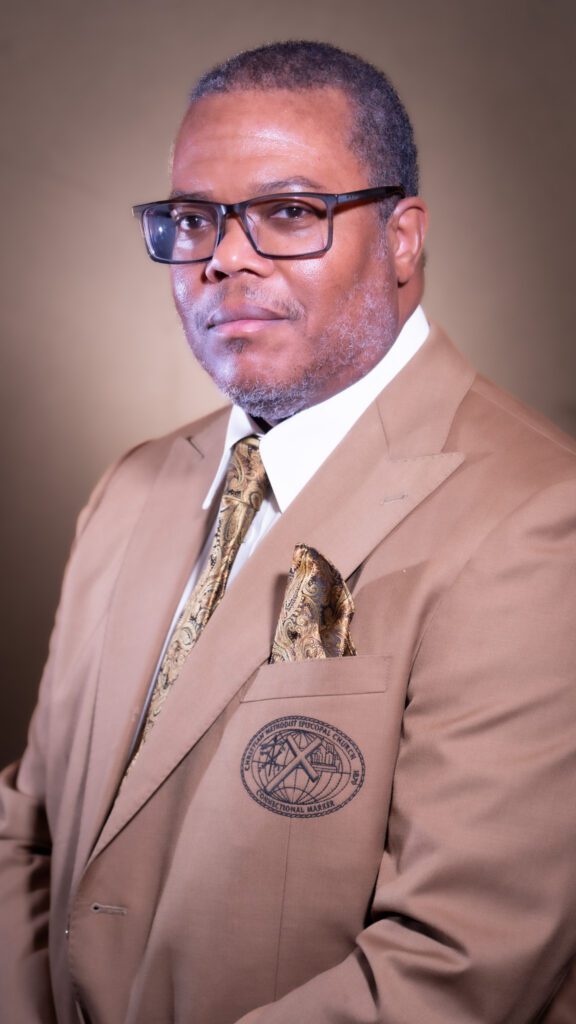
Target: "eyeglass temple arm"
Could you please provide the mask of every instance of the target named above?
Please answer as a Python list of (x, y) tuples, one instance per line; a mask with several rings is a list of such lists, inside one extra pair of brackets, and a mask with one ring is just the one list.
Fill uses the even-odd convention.
[(358, 190), (346, 193), (337, 194), (335, 198), (338, 204), (342, 204), (350, 202), (380, 198), (384, 199), (397, 194), (401, 198), (405, 197), (406, 193), (404, 187), (395, 185), (393, 186), (383, 186), (366, 189)]

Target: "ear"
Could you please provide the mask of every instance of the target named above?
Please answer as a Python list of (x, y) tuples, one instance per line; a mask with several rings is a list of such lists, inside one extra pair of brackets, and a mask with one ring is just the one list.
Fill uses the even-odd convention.
[(420, 266), (428, 223), (428, 211), (425, 203), (417, 196), (403, 198), (399, 201), (389, 219), (387, 227), (389, 246), (389, 250), (394, 261), (398, 285), (405, 285), (413, 276)]

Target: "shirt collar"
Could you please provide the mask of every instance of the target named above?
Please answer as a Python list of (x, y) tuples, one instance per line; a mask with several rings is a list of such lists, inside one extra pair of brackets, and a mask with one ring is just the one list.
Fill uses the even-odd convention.
[(233, 406), (230, 414), (222, 458), (209, 491), (203, 503), (203, 509), (209, 508), (226, 472), (231, 448), (241, 438), (253, 434), (261, 436), (260, 452), (279, 510), (283, 512), (300, 492), (370, 404), (410, 360), (427, 338), (430, 326), (420, 305), (404, 325), (396, 341), (380, 361), (363, 377), (347, 388), (328, 399), (308, 408), (281, 422), (265, 434), (239, 406)]

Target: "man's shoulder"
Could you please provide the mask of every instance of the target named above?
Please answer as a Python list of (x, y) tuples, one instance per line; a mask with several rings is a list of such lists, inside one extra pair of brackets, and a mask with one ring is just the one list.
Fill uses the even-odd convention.
[(511, 515), (523, 509), (533, 517), (531, 521), (549, 527), (554, 523), (571, 521), (573, 530), (576, 495), (576, 442), (544, 416), (489, 379), (473, 371), (460, 389), (455, 389), (449, 427), (443, 446), (443, 452), (459, 452), (464, 459), (453, 481), (453, 499), (456, 507), (464, 509), (467, 523), (479, 525), (482, 536), (488, 523), (506, 522)]
[(390, 451), (394, 457), (416, 456), (436, 452), (460, 451), (468, 466), (481, 464), (488, 473), (484, 483), (489, 484), (492, 473), (497, 473), (501, 485), (521, 479), (537, 487), (559, 477), (576, 475), (576, 441), (564, 433), (543, 415), (479, 373), (463, 353), (439, 326), (432, 323), (428, 338), (410, 361), (378, 398), (379, 410)]
[(390, 386), (381, 393), (378, 404), (389, 450), (393, 458), (428, 456), (435, 454), (458, 453), (462, 457), (461, 467), (451, 483), (458, 489), (459, 499), (490, 511), (498, 507), (503, 514), (541, 495), (554, 508), (560, 501), (559, 485), (563, 494), (567, 483), (568, 489), (562, 501), (573, 501), (576, 482), (576, 442), (542, 415), (481, 375), (439, 327), (432, 325), (428, 339)]
[(484, 411), (485, 420), (488, 430), (494, 430), (505, 437), (512, 436), (518, 440), (522, 439), (526, 442), (557, 448), (570, 458), (576, 455), (576, 439), (565, 432), (551, 421), (545, 414), (528, 405), (512, 394), (498, 385), (488, 378), (478, 374), (471, 390), (471, 396)]
[[(161, 436), (149, 439), (128, 449), (104, 474), (97, 484), (80, 518), (79, 529), (81, 533), (88, 522), (104, 507), (110, 517), (119, 524), (126, 519), (133, 521), (139, 514), (172, 452), (179, 448), (182, 454), (203, 458), (209, 456), (217, 463), (224, 440), (230, 407), (221, 407), (214, 411), (179, 427)], [(189, 460), (184, 459), (187, 468), (193, 466), (194, 458)]]
[(222, 444), (230, 411), (230, 405), (225, 405), (180, 426), (160, 436), (148, 439), (127, 452), (123, 458), (130, 457), (139, 453), (142, 459), (150, 458), (154, 460), (163, 456), (172, 446), (175, 442), (182, 440), (191, 444), (197, 446), (200, 440), (205, 444), (217, 443), (222, 437)]
[(450, 441), (468, 453), (479, 458), (486, 457), (500, 468), (502, 483), (506, 473), (511, 484), (522, 479), (531, 480), (536, 487), (545, 486), (564, 479), (576, 479), (576, 440), (564, 432), (545, 416), (487, 378), (477, 374), (455, 417)]
[(148, 439), (126, 451), (109, 472), (115, 475), (118, 470), (142, 470), (148, 475), (154, 475), (162, 465), (175, 444), (182, 442), (191, 446), (202, 455), (210, 451), (213, 446), (223, 444), (230, 407), (224, 406), (182, 425), (163, 435)]

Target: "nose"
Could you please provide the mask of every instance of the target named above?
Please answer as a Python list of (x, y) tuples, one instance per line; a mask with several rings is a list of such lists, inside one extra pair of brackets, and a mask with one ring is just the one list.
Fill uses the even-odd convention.
[(274, 272), (274, 264), (272, 260), (258, 254), (250, 241), (240, 220), (236, 217), (227, 216), (224, 226), (224, 232), (221, 239), (205, 269), (205, 276), (208, 281), (215, 283), (223, 278), (243, 272), (254, 274), (260, 277), (267, 277)]

